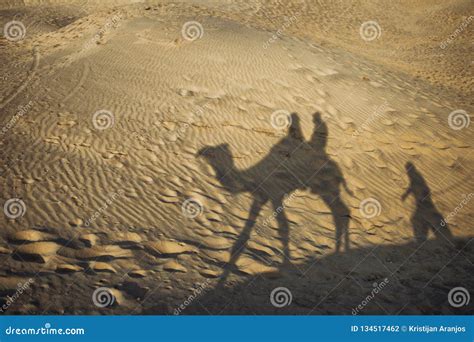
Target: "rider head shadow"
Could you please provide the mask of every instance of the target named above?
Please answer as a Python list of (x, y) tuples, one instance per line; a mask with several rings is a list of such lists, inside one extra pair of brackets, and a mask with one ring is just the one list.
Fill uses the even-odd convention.
[(410, 183), (408, 188), (401, 197), (402, 201), (406, 199), (408, 195), (413, 194), (416, 204), (415, 209), (411, 217), (411, 221), (414, 232), (415, 239), (418, 243), (422, 243), (427, 240), (430, 229), (437, 239), (442, 242), (451, 242), (453, 238), (447, 223), (441, 214), (436, 208), (432, 200), (430, 189), (424, 178), (414, 165), (413, 163), (407, 162), (405, 166)]
[(248, 218), (242, 231), (232, 247), (230, 254), (230, 259), (221, 278), (221, 282), (225, 281), (229, 273), (236, 270), (236, 263), (251, 235), (252, 229), (264, 205), (270, 201), (274, 210), (273, 215), (277, 222), (280, 236), (283, 246), (283, 264), (290, 265), (291, 261), (289, 244), (290, 238), (290, 228), (287, 216), (285, 211), (290, 194), (298, 190), (309, 190), (313, 193), (320, 196), (331, 211), (336, 230), (336, 252), (340, 250), (343, 236), (347, 250), (349, 246), (348, 228), (350, 216), (350, 210), (341, 199), (339, 186), (342, 184), (350, 194), (339, 167), (325, 152), (328, 134), (327, 126), (319, 113), (315, 113), (313, 119), (315, 126), (310, 142), (304, 140), (298, 115), (293, 113), (289, 119), (290, 124), (287, 135), (278, 141), (271, 149), (267, 155), (251, 167), (242, 170), (235, 167), (234, 160), (229, 145), (225, 144), (204, 148), (199, 151), (198, 155), (205, 158), (215, 172), (216, 177), (225, 189), (234, 195), (243, 192), (249, 192), (253, 198)]

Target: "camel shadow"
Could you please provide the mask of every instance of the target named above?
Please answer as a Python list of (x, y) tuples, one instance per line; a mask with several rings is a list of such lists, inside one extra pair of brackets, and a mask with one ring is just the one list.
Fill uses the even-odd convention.
[(274, 216), (278, 224), (280, 237), (283, 244), (283, 264), (291, 264), (291, 258), (289, 245), (290, 237), (290, 228), (287, 216), (285, 212), (286, 201), (291, 193), (297, 190), (309, 190), (314, 194), (318, 195), (331, 210), (335, 228), (336, 252), (341, 250), (341, 241), (344, 240), (346, 250), (349, 250), (349, 240), (348, 229), (350, 217), (350, 210), (340, 197), (340, 185), (344, 187), (348, 193), (352, 194), (347, 186), (339, 166), (328, 155), (325, 150), (327, 144), (328, 132), (327, 126), (319, 113), (313, 114), (314, 130), (309, 142), (304, 140), (298, 115), (293, 113), (290, 118), (290, 124), (287, 135), (274, 145), (268, 154), (256, 164), (244, 170), (240, 170), (235, 167), (233, 156), (228, 144), (202, 148), (197, 155), (204, 157), (214, 170), (217, 178), (224, 188), (232, 194), (249, 192), (253, 198), (247, 221), (237, 240), (231, 248), (229, 261), (221, 278), (221, 282), (225, 281), (231, 271), (236, 270), (236, 262), (244, 250), (256, 221), (264, 205), (270, 201), (274, 210)]
[(453, 237), (447, 223), (432, 201), (430, 188), (422, 175), (411, 162), (407, 162), (405, 166), (410, 182), (409, 186), (401, 197), (403, 202), (408, 196), (408, 195), (413, 194), (416, 203), (416, 207), (411, 217), (411, 221), (416, 242), (421, 243), (425, 242), (427, 240), (430, 229), (438, 240), (446, 242), (451, 242)]

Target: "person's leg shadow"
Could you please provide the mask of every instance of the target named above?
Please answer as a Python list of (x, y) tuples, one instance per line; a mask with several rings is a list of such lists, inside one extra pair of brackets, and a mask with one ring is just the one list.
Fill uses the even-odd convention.
[(402, 201), (406, 199), (408, 195), (413, 194), (416, 202), (416, 208), (411, 217), (411, 221), (414, 232), (415, 240), (420, 243), (424, 242), (428, 237), (429, 231), (431, 230), (437, 239), (442, 242), (452, 243), (453, 237), (447, 223), (441, 214), (436, 208), (431, 197), (431, 192), (425, 180), (421, 174), (411, 162), (407, 162), (405, 166), (410, 182), (409, 186), (401, 197)]

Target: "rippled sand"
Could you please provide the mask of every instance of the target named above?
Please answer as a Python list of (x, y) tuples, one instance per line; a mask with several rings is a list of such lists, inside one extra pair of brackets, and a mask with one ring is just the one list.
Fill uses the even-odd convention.
[[(469, 123), (473, 107), (471, 1), (370, 1), (281, 1), (201, 1), (136, 3), (84, 1), (65, 5), (58, 1), (7, 1), (0, 13), (2, 28), (13, 20), (23, 23), (25, 37), (0, 38), (1, 76), (1, 200), (5, 213), (0, 216), (0, 293), (5, 304), (21, 284), (32, 284), (7, 308), (6, 313), (143, 314), (350, 314), (381, 283), (384, 288), (356, 314), (464, 314), (472, 312), (472, 303), (457, 308), (449, 304), (448, 291), (460, 285), (472, 291), (474, 252), (471, 241), (474, 235), (472, 127)], [(272, 301), (272, 290), (284, 286), (289, 302), (281, 308)], [(367, 30), (360, 30), (364, 22), (376, 22)]]

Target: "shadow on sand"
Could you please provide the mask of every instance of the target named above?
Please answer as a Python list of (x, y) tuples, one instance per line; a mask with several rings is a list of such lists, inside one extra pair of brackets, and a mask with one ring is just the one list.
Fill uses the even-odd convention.
[[(474, 304), (472, 300), (468, 304), (458, 308), (451, 306), (448, 300), (448, 294), (453, 287), (463, 286), (471, 292), (474, 281), (474, 244), (469, 242), (473, 239), (456, 239), (454, 248), (438, 240), (426, 240), (422, 246), (418, 243), (412, 242), (402, 245), (373, 246), (359, 249), (352, 249), (348, 252), (328, 255), (319, 259), (306, 260), (304, 264), (292, 265), (292, 270), (283, 270), (278, 278), (273, 274), (260, 274), (252, 277), (248, 276), (237, 282), (228, 281), (224, 287), (210, 288), (195, 299), (182, 314), (274, 314), (278, 315), (293, 314), (341, 314), (345, 315), (364, 314), (474, 314)], [(286, 287), (291, 294), (291, 304), (279, 308), (271, 304), (271, 292), (278, 287)], [(288, 299), (282, 295), (281, 303)], [(296, 267), (301, 271), (293, 271)]]
[(435, 236), (441, 241), (445, 241), (449, 243), (453, 237), (446, 222), (441, 214), (436, 208), (431, 197), (431, 192), (425, 180), (413, 163), (407, 162), (405, 166), (410, 183), (408, 188), (401, 197), (403, 202), (408, 196), (408, 195), (413, 194), (416, 204), (416, 208), (411, 217), (411, 221), (416, 241), (420, 243), (424, 242), (428, 237), (429, 231), (432, 231)]
[[(402, 245), (388, 245), (349, 249), (348, 223), (351, 217), (349, 209), (340, 196), (341, 185), (352, 195), (337, 164), (326, 153), (328, 130), (319, 113), (313, 115), (314, 131), (310, 141), (303, 141), (298, 115), (292, 113), (289, 133), (273, 147), (266, 157), (255, 165), (245, 170), (239, 170), (235, 168), (228, 144), (203, 148), (199, 153), (213, 167), (220, 182), (230, 193), (250, 192), (254, 200), (245, 227), (231, 249), (230, 263), (217, 265), (224, 269), (217, 286), (195, 300), (186, 310), (186, 314), (461, 314), (472, 313), (473, 303), (457, 308), (448, 303), (448, 293), (453, 288), (474, 283), (473, 250), (470, 239), (454, 239), (446, 223), (432, 201), (430, 189), (421, 174), (411, 162), (405, 165), (410, 184), (402, 197), (403, 201), (412, 193), (416, 202), (416, 208), (411, 218), (415, 240)], [(284, 209), (284, 199), (295, 190), (308, 190), (322, 199), (331, 211), (335, 228), (335, 253), (316, 259), (310, 259), (301, 264), (292, 265), (289, 250), (289, 225)], [(237, 282), (228, 279), (231, 272), (240, 273), (234, 265), (244, 250), (252, 229), (262, 208), (268, 202), (272, 203), (284, 247), (283, 260), (279, 268), (279, 273), (261, 274), (251, 277), (240, 274), (244, 280)], [(288, 304), (279, 308), (271, 303), (272, 291), (284, 287), (280, 300)], [(427, 240), (430, 229), (434, 234), (437, 240)], [(341, 242), (345, 244), (345, 252), (340, 254)]]
[(274, 145), (268, 154), (256, 164), (246, 170), (238, 170), (235, 166), (231, 151), (227, 144), (204, 148), (198, 153), (199, 157), (204, 157), (215, 171), (216, 177), (227, 191), (234, 194), (245, 192), (251, 193), (253, 200), (245, 226), (231, 250), (231, 258), (221, 278), (222, 283), (236, 269), (235, 264), (244, 250), (256, 221), (263, 206), (268, 202), (272, 204), (279, 229), (279, 233), (283, 246), (282, 265), (291, 264), (291, 257), (289, 247), (290, 228), (286, 214), (284, 201), (292, 193), (297, 190), (309, 190), (320, 197), (331, 211), (335, 227), (336, 252), (340, 251), (343, 240), (347, 251), (349, 247), (349, 236), (348, 229), (350, 217), (349, 207), (340, 198), (340, 190), (341, 184), (351, 195), (338, 164), (330, 158), (325, 149), (327, 144), (328, 134), (327, 126), (318, 112), (313, 115), (314, 131), (309, 141), (304, 141), (298, 115), (294, 113), (290, 118), (290, 126), (287, 135)]

